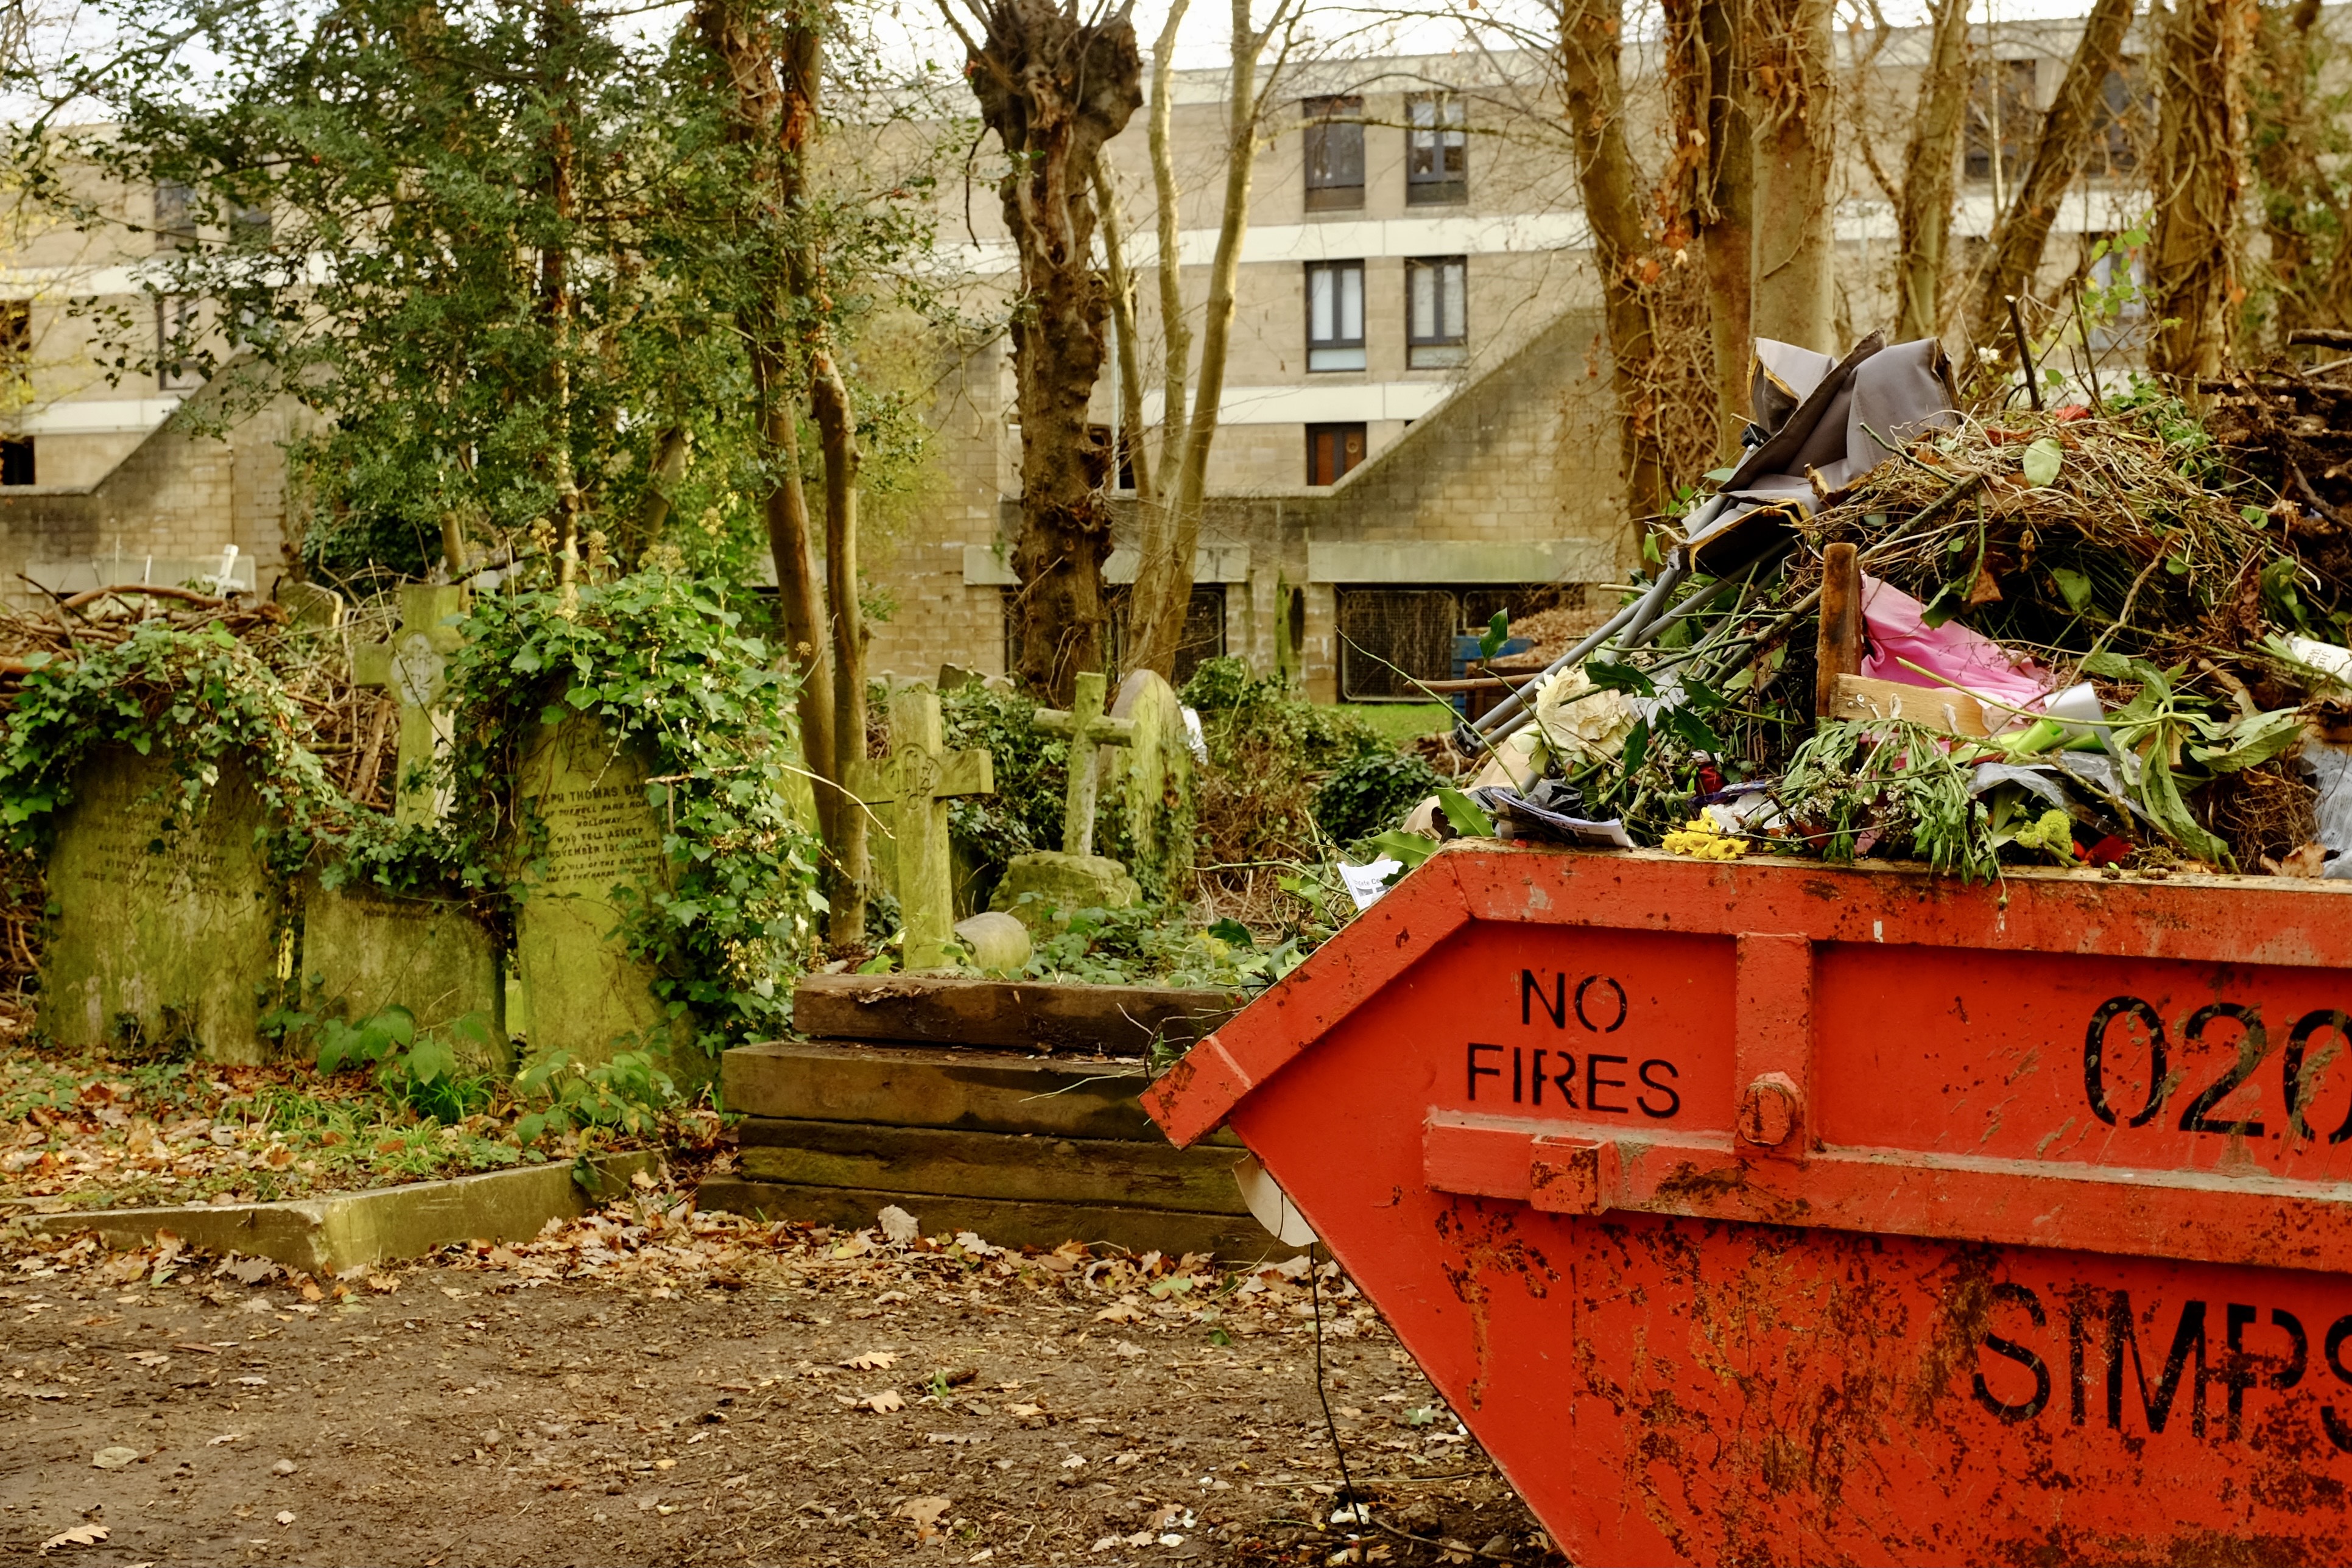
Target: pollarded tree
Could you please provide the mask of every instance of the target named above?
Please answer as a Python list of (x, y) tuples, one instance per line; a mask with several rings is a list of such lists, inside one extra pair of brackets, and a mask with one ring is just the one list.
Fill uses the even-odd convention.
[(966, 77), (1009, 164), (999, 188), (1003, 215), (1019, 259), (1019, 289), (1010, 325), (1022, 438), (1021, 528), (1015, 545), (1017, 674), (1042, 697), (1067, 703), (1076, 673), (1105, 667), (1107, 616), (1102, 569), (1110, 550), (1109, 515), (1099, 488), (1106, 455), (1093, 450), (1087, 408), (1104, 363), (1110, 290), (1093, 256), (1097, 220), (1093, 195), (1101, 150), (1141, 105), (1141, 63), (1129, 0), (1114, 12), (1080, 13), (1075, 0), (964, 0), (966, 15), (942, 0), (945, 15), (966, 46)]

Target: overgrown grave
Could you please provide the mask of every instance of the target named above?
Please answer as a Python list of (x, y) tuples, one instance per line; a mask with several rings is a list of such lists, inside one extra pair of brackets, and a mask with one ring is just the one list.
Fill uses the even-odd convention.
[(291, 961), (293, 935), (284, 885), (267, 860), (268, 813), (242, 760), (224, 758), (203, 776), (185, 780), (169, 753), (111, 744), (95, 750), (77, 768), (47, 865), (52, 916), (42, 973), (40, 1028), (66, 1049), (103, 1049), (131, 1055), (196, 1051), (226, 1063), (258, 1063), (264, 1057), (261, 1022)]
[(724, 1058), (725, 1101), (743, 1113), (737, 1175), (705, 1178), (701, 1207), (860, 1229), (889, 1206), (915, 1215), (924, 1233), (970, 1229), (1001, 1245), (1053, 1247), (1072, 1239), (1147, 1250), (1253, 1258), (1288, 1253), (1252, 1218), (1233, 1175), (1241, 1152), (1228, 1138), (1181, 1152), (1171, 1147), (1139, 1106), (1152, 1051), (1180, 1051), (1233, 1013), (1241, 998), (1212, 989), (1051, 984), (924, 975), (806, 977), (793, 992), (798, 1038), (734, 1049)]
[[(1068, 737), (1069, 753), (1062, 849), (1018, 855), (1009, 864), (992, 898), (992, 907), (1035, 924), (1076, 908), (1124, 908), (1143, 900), (1163, 900), (1181, 892), (1192, 869), (1197, 811), (1192, 766), (1181, 702), (1162, 677), (1145, 670), (1128, 676), (1106, 712), (1107, 679), (1097, 672), (1077, 675), (1071, 710), (1039, 709), (1034, 720), (1041, 730)], [(1126, 862), (1095, 852), (1097, 821), (1104, 794), (1111, 798), (1116, 847), (1128, 856)]]

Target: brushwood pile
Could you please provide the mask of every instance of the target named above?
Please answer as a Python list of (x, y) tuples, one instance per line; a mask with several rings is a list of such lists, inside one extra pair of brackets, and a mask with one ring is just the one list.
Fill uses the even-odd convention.
[[(1890, 381), (1951, 384), (1930, 344), (1886, 348), (1877, 387), (1867, 382), (1872, 343), (1843, 361), (1788, 366), (1784, 345), (1759, 345), (1758, 425), (1748, 458), (1670, 534), (1607, 638), (1540, 680), (1483, 732), (1456, 731), (1473, 769), (1377, 843), (1406, 865), (1456, 833), (1649, 846), (1715, 860), (1754, 853), (1917, 862), (1978, 882), (2021, 864), (2352, 878), (2352, 377), (2281, 366), (2200, 390), (2193, 402), (2137, 380), (2125, 394), (2049, 408), (1928, 406)], [(1846, 596), (1860, 601), (1854, 664), (1824, 670), (1840, 645), (1823, 621)], [(1813, 431), (1789, 434), (1811, 406)]]

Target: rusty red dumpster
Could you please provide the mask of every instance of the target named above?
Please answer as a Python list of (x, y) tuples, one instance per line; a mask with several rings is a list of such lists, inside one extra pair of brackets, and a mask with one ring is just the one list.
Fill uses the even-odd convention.
[(1229, 1123), (1372, 1300), (1573, 1562), (2315, 1562), (2352, 1558), (2352, 888), (2297, 881), (2027, 873), (1979, 887), (1912, 871), (1456, 845), (1440, 853), (1178, 1064), (1147, 1103), (1180, 1145)]

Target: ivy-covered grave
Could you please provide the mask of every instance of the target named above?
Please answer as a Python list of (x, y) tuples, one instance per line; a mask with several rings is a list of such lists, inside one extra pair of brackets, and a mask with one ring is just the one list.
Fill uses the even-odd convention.
[(793, 678), (721, 589), (681, 576), (646, 573), (556, 591), (465, 596), (417, 589), (358, 610), (347, 623), (180, 591), (120, 591), (1, 624), (0, 828), (6, 831), (7, 957), (32, 1017), (28, 1046), (62, 1062), (210, 1063), (192, 1071), (278, 1072), (286, 1062), (373, 1082), (399, 1113), (472, 1125), (529, 1157), (658, 1131), (715, 1078), (720, 1051), (783, 1028), (792, 977), (814, 960), (818, 852), (793, 718)]

